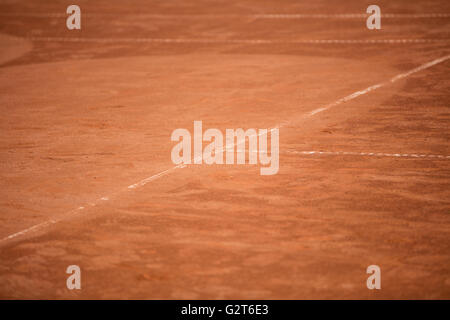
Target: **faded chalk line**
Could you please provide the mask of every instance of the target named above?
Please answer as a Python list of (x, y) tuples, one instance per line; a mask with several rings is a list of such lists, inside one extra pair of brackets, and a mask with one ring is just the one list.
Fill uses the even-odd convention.
[[(313, 18), (322, 19), (330, 19), (334, 18), (339, 19), (365, 19), (370, 15), (363, 13), (356, 13), (352, 14), (259, 14), (253, 15), (253, 17), (265, 19), (309, 19)], [(381, 18), (406, 18), (410, 19), (435, 18), (450, 18), (450, 13), (427, 13), (417, 14), (385, 13), (381, 13)]]
[[(407, 77), (422, 70), (426, 69), (450, 59), (450, 55), (447, 55), (424, 64), (409, 71), (398, 75), (385, 82), (373, 85), (363, 90), (355, 92), (347, 96), (325, 106), (314, 110), (302, 116), (295, 120), (291, 120), (283, 122), (271, 129), (278, 128), (291, 124), (300, 119), (308, 118), (334, 107), (377, 89)], [(81, 206), (60, 216), (35, 225), (5, 237), (0, 240), (0, 245), (3, 245), (7, 241), (30, 232), (39, 230), (66, 219), (70, 216), (77, 214), (83, 211), (86, 206)], [(148, 183), (173, 172), (178, 169), (186, 167), (184, 164), (180, 164), (144, 179), (136, 183), (131, 185), (124, 189), (113, 194), (113, 195), (121, 193), (127, 190), (133, 190), (143, 186)], [(110, 195), (101, 197), (92, 203), (88, 204), (90, 206), (94, 206), (98, 203), (110, 200), (112, 195)], [(229, 148), (234, 148), (235, 144), (233, 143), (222, 148), (221, 152)], [(235, 145), (245, 142), (245, 137), (244, 140), (238, 141)], [(440, 158), (439, 154), (436, 158)]]
[[(272, 13), (250, 14), (199, 14), (195, 13), (191, 14), (162, 14), (122, 12), (118, 13), (82, 12), (83, 16), (90, 17), (111, 17), (115, 16), (137, 18), (170, 19), (218, 19), (223, 18), (244, 19), (248, 18), (253, 19), (365, 19), (370, 15), (365, 13), (320, 14), (296, 13)], [(435, 19), (450, 18), (450, 13), (417, 13), (413, 14), (403, 13), (381, 13), (382, 18), (416, 19)], [(65, 18), (69, 15), (65, 13), (33, 12), (1, 12), (0, 16), (5, 17), (24, 17), (47, 18)]]
[(150, 38), (146, 37), (136, 38), (105, 38), (83, 37), (35, 37), (31, 36), (23, 39), (39, 42), (66, 42), (101, 43), (155, 43), (178, 44), (264, 44), (408, 44), (415, 43), (419, 44), (426, 43), (450, 43), (450, 39), (357, 39), (300, 39), (296, 40), (244, 39), (211, 39), (189, 38)]
[(358, 152), (334, 151), (286, 151), (286, 153), (294, 154), (309, 155), (341, 155), (358, 156), (381, 157), (387, 157), (410, 158), (419, 158), (421, 159), (425, 158), (444, 159), (450, 159), (450, 155), (443, 155), (427, 154), (405, 153), (392, 153)]
[[(108, 196), (101, 197), (95, 201), (90, 203), (85, 206), (81, 206), (77, 208), (67, 212), (59, 217), (53, 218), (23, 230), (10, 235), (0, 240), (0, 244), (5, 241), (19, 236), (27, 233), (31, 231), (35, 231), (37, 230), (67, 219), (71, 216), (73, 216), (79, 213), (86, 208), (86, 206), (94, 207), (101, 201), (106, 201), (110, 200), (113, 196), (123, 192), (125, 190), (121, 190)], [(129, 189), (134, 189), (143, 186), (149, 182), (168, 174), (173, 171), (177, 169), (185, 167), (185, 165), (179, 165), (151, 176), (140, 181), (127, 187)]]

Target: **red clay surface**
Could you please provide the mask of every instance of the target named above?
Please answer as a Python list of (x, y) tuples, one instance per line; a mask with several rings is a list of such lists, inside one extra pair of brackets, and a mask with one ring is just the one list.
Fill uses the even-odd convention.
[[(68, 31), (65, 26), (66, 1), (4, 1), (0, 6), (0, 133), (0, 156), (0, 299), (32, 298), (257, 299), (380, 299), (450, 299), (450, 133), (450, 85), (448, 60), (311, 117), (304, 114), (450, 53), (450, 18), (382, 18), (382, 31), (368, 31), (364, 19), (254, 19), (250, 15), (265, 13), (343, 14), (364, 13), (370, 1), (348, 1), (339, 6), (333, 1), (235, 1), (163, 1), (96, 1), (77, 1), (82, 10), (82, 31)], [(179, 127), (193, 130), (193, 120), (203, 120), (203, 128), (269, 128), (288, 119), (290, 123), (280, 129), (280, 170), (277, 175), (261, 176), (257, 165), (189, 165), (132, 190), (126, 187), (174, 166), (170, 159), (172, 131)], [(42, 41), (42, 37), (106, 38), (273, 39), (441, 39), (435, 43), (379, 44), (285, 44), (114, 43)], [(450, 13), (449, 1), (377, 1), (384, 13)], [(75, 264), (82, 269), (82, 289), (71, 291), (66, 288), (66, 267)], [(366, 289), (366, 267), (373, 264), (381, 266), (382, 290)], [(432, 155), (444, 157), (403, 157), (300, 153), (314, 151)], [(59, 221), (8, 239), (4, 238), (50, 220)]]

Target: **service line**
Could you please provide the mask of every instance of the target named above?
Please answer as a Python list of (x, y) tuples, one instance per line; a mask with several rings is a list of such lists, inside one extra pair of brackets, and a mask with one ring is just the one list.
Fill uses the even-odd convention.
[(422, 159), (426, 158), (431, 159), (431, 158), (436, 159), (450, 159), (450, 155), (430, 154), (405, 153), (391, 153), (369, 152), (362, 152), (340, 151), (301, 151), (289, 150), (284, 153), (304, 155), (333, 155), (356, 156), (381, 157), (386, 157), (409, 158), (417, 158)]
[(450, 43), (450, 39), (445, 38), (437, 39), (404, 38), (402, 39), (294, 39), (290, 40), (272, 39), (212, 39), (190, 38), (152, 38), (146, 37), (132, 38), (119, 37), (115, 38), (79, 37), (35, 37), (31, 36), (23, 39), (39, 42), (59, 42), (106, 43), (104, 44), (126, 43), (173, 44), (247, 44), (251, 45), (272, 44), (359, 44), (412, 44), (435, 43)]
[[(237, 19), (365, 19), (370, 15), (365, 13), (322, 14), (320, 13), (315, 14), (303, 13), (282, 13), (238, 14), (200, 14), (196, 13), (190, 14), (168, 14), (148, 13), (118, 12), (114, 13), (110, 12), (83, 12), (82, 15), (88, 17), (112, 17), (117, 16), (135, 18), (158, 19), (219, 19), (226, 18)], [(450, 18), (450, 13), (382, 13), (381, 18), (406, 19), (441, 19)], [(67, 18), (67, 13), (47, 12), (1, 12), (0, 17), (22, 17), (45, 18)]]

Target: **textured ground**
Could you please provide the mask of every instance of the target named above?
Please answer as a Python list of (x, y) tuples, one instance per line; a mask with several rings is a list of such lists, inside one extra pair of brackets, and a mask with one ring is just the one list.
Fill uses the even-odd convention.
[[(272, 13), (337, 14), (364, 13), (369, 1), (348, 1), (338, 7), (334, 1), (223, 1), (113, 1), (77, 1), (82, 10), (82, 31), (68, 31), (65, 26), (66, 1), (3, 1), (0, 5), (0, 240), (0, 298), (114, 298), (227, 299), (450, 298), (450, 129), (450, 59), (313, 116), (304, 115), (353, 93), (450, 54), (450, 17), (383, 18), (381, 31), (368, 31), (363, 18), (325, 18), (281, 19), (255, 18), (253, 14)], [(173, 167), (170, 157), (172, 131), (177, 128), (193, 129), (193, 120), (202, 120), (204, 128), (269, 128), (289, 120), (280, 130), (280, 173), (261, 177), (258, 165), (193, 165), (178, 169), (131, 190), (126, 187)], [(449, 1), (378, 1), (383, 13), (450, 13)], [(290, 44), (291, 40), (439, 39), (433, 43)], [(82, 291), (67, 291), (65, 269), (74, 263), (82, 269)], [(367, 290), (365, 269), (373, 263), (382, 267), (382, 290)], [(138, 42), (136, 38), (224, 40), (216, 43), (164, 43)], [(267, 44), (230, 43), (227, 39), (266, 39), (275, 41)], [(82, 39), (132, 39), (128, 41), (88, 42)], [(7, 237), (36, 225), (40, 227), (11, 238)], [(327, 152), (308, 154), (304, 151)]]

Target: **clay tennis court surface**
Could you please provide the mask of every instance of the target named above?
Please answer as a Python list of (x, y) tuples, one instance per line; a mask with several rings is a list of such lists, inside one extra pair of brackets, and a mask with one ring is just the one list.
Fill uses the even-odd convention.
[[(394, 15), (382, 19), (382, 30), (367, 30), (365, 18), (345, 14), (364, 14), (371, 1), (262, 1), (96, 1), (75, 1), (82, 9), (82, 30), (69, 31), (65, 24), (68, 1), (2, 1), (0, 5), (0, 178), (0, 298), (76, 298), (213, 299), (380, 299), (450, 299), (450, 76), (450, 1), (376, 1), (382, 12)], [(272, 128), (280, 123), (280, 169), (277, 175), (260, 176), (259, 165), (191, 165), (175, 169), (170, 157), (172, 131), (181, 127), (193, 131), (193, 120), (201, 120), (206, 128)], [(366, 289), (366, 268), (373, 263), (381, 268), (381, 290)], [(81, 266), (82, 290), (67, 290), (68, 265)], [(337, 101), (381, 82), (383, 86), (345, 101)], [(311, 112), (338, 102), (324, 111)], [(267, 14), (288, 14), (282, 17), (272, 17)], [(305, 14), (302, 18), (288, 15)]]

